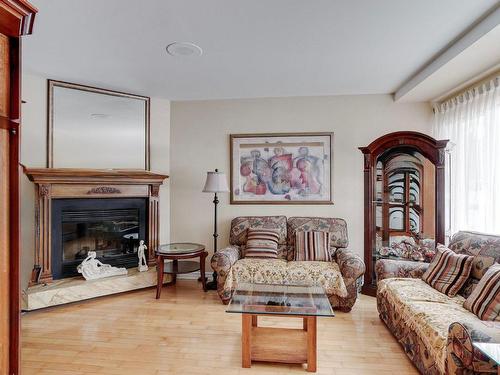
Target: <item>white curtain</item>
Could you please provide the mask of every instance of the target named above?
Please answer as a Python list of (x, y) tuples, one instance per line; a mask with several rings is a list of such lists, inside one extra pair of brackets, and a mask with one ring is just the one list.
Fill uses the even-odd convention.
[(450, 151), (449, 176), (447, 190), (447, 201), (449, 212), (447, 227), (451, 235), (459, 230), (469, 230), (500, 234), (500, 90), (499, 86), (500, 76), (491, 81), (442, 104), (435, 106), (434, 136), (438, 139), (447, 139), (451, 140)]

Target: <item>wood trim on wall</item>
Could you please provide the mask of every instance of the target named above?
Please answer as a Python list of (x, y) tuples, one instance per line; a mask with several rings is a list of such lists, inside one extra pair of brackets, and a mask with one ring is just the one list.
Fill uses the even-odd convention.
[(0, 89), (0, 101), (2, 105), (2, 113), (0, 113), (0, 172), (0, 216), (1, 220), (0, 229), (1, 236), (0, 245), (0, 375), (18, 375), (20, 370), (20, 230), (19, 167), (21, 95), (21, 58), (20, 37), (31, 33), (35, 16), (37, 9), (24, 0), (0, 0), (0, 29), (2, 48), (0, 56), (2, 67), (1, 77), (3, 85)]
[[(0, 369), (8, 369), (9, 365), (9, 349), (8, 345), (10, 341), (9, 327), (10, 325), (10, 315), (8, 309), (10, 301), (10, 267), (11, 261), (10, 256), (10, 210), (9, 199), (10, 195), (9, 184), (9, 172), (10, 168), (9, 151), (9, 129), (1, 128), (0, 133), (0, 226), (0, 328)], [(2, 84), (0, 88), (0, 115), (4, 118), (8, 118), (9, 113), (10, 87), (9, 70), (10, 64), (9, 49), (9, 38), (4, 35), (0, 34), (0, 83)], [(6, 373), (0, 370), (1, 375)]]
[(21, 36), (31, 34), (36, 13), (38, 12), (37, 8), (32, 5), (26, 0), (0, 0), (0, 33), (10, 37), (18, 38)]
[(156, 256), (155, 252), (158, 248), (160, 244), (159, 241), (159, 232), (160, 228), (159, 217), (160, 217), (159, 212), (159, 185), (150, 185), (149, 190), (149, 198), (148, 202), (149, 206), (148, 213), (148, 266), (154, 266), (156, 263)]

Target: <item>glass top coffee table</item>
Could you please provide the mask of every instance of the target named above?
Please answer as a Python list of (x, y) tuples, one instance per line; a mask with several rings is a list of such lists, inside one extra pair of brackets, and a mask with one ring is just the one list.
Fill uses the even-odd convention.
[[(316, 317), (333, 317), (334, 313), (330, 303), (322, 287), (316, 286), (256, 284), (241, 283), (236, 289), (226, 312), (242, 314), (242, 367), (249, 368), (252, 361), (260, 361), (292, 363), (306, 363), (308, 372), (315, 372), (317, 367), (317, 334)], [(303, 329), (274, 328), (258, 327), (258, 315), (272, 315), (282, 317), (303, 318)]]

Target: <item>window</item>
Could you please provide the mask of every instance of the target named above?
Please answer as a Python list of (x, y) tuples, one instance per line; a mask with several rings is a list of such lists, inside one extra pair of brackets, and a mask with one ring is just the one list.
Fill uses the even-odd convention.
[(450, 216), (448, 224), (449, 235), (461, 230), (472, 230), (497, 234), (500, 233), (500, 101), (499, 76), (489, 82), (473, 89), (445, 103), (435, 107), (434, 136), (439, 139), (447, 139), (451, 140), (450, 157), (450, 174), (447, 199), (450, 211)]

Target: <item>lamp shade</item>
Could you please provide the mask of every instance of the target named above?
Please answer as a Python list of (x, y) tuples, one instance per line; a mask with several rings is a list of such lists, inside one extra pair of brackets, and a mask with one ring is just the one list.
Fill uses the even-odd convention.
[(214, 172), (207, 172), (207, 175), (205, 185), (202, 192), (209, 192), (213, 193), (222, 192), (229, 192), (229, 190), (225, 173), (216, 171)]

